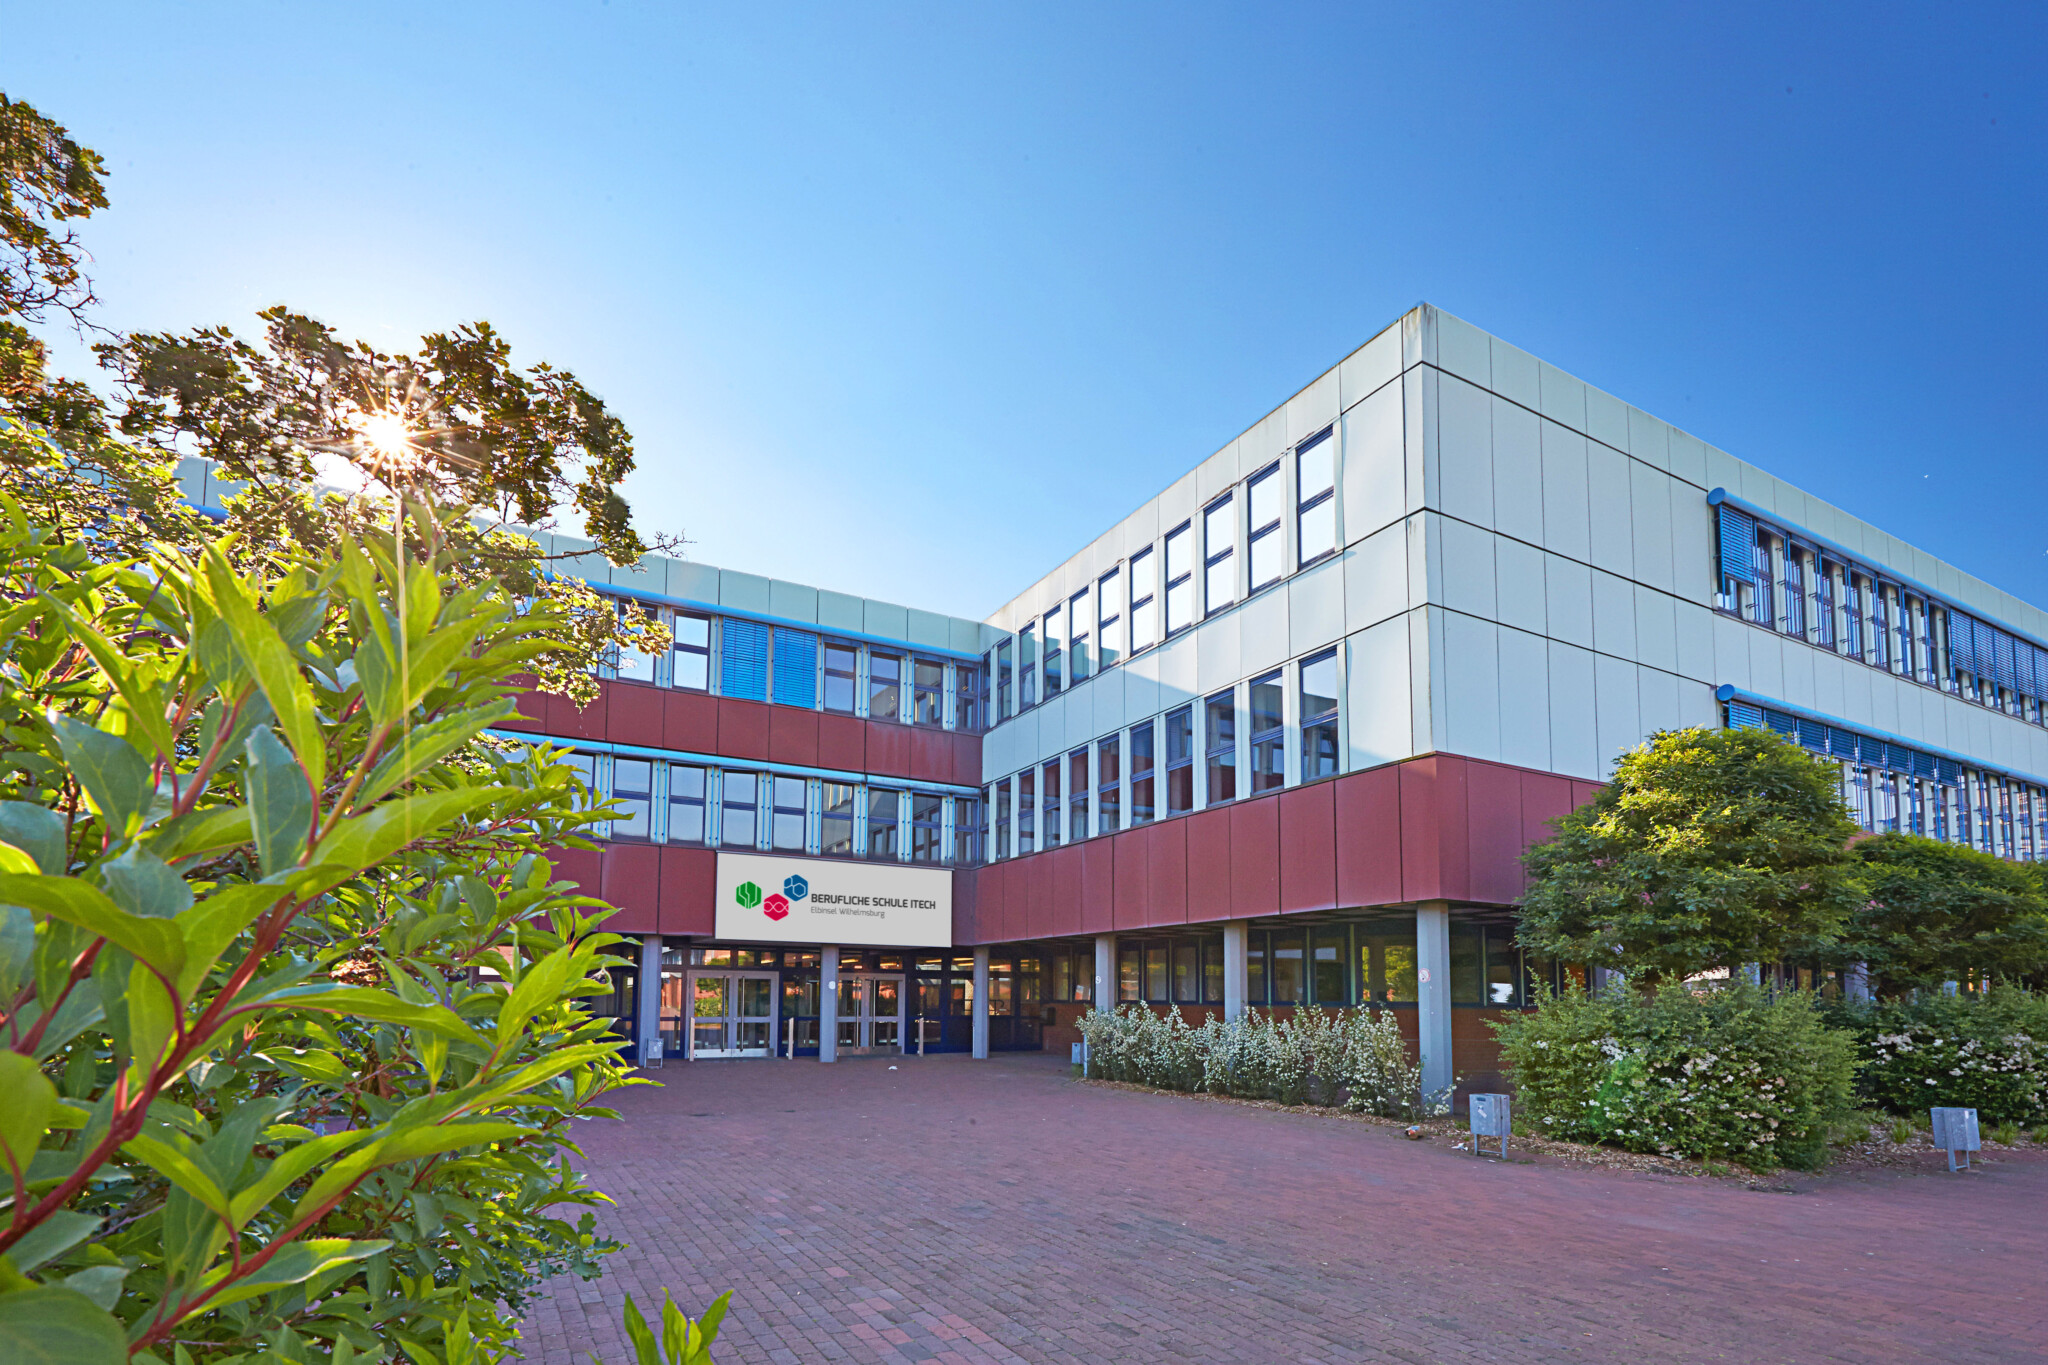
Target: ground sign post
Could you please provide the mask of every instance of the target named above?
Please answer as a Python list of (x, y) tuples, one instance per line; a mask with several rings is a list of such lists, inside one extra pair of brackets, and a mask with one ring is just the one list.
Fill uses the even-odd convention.
[(1949, 1171), (1958, 1171), (1957, 1154), (1961, 1153), (1963, 1158), (1960, 1169), (1970, 1169), (1970, 1153), (1981, 1150), (1977, 1109), (1953, 1107), (1934, 1107), (1930, 1111), (1934, 1144), (1947, 1154)]
[(1481, 1137), (1500, 1139), (1500, 1156), (1507, 1156), (1507, 1141), (1511, 1129), (1510, 1098), (1507, 1094), (1473, 1094), (1469, 1101), (1469, 1123), (1472, 1147), (1475, 1154), (1479, 1153)]

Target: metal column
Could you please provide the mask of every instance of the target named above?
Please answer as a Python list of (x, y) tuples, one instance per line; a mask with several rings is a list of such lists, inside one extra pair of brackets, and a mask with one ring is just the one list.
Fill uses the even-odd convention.
[(821, 958), (819, 1013), (819, 1060), (823, 1063), (836, 1062), (839, 976), (839, 948), (835, 945), (822, 947)]
[(659, 935), (648, 935), (642, 939), (635, 993), (635, 1037), (639, 1052), (639, 1065), (644, 1068), (654, 1061), (660, 1049), (660, 1000), (662, 941)]
[(1248, 990), (1248, 948), (1249, 922), (1245, 920), (1226, 921), (1223, 926), (1223, 975), (1224, 1017), (1227, 1023), (1245, 1015)]
[(1096, 935), (1093, 995), (1093, 1005), (1096, 1010), (1110, 1012), (1115, 1009), (1116, 963), (1117, 936), (1113, 934)]
[(1448, 1098), (1453, 1081), (1450, 979), (1449, 901), (1424, 901), (1416, 906), (1418, 1019), (1423, 1092), (1427, 1096)]
[(989, 1052), (989, 949), (984, 946), (975, 948), (973, 952), (972, 1054), (974, 1059), (987, 1059)]

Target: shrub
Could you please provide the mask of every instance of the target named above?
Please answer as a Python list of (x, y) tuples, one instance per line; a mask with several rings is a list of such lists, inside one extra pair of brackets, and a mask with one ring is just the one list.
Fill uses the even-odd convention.
[(1543, 1001), (1536, 1011), (1494, 1023), (1524, 1114), (1545, 1135), (1673, 1156), (1735, 1159), (1753, 1167), (1818, 1165), (1824, 1157), (1828, 1127), (1852, 1110), (1854, 1055), (1850, 1034), (1827, 1026), (1813, 997), (1800, 993), (1771, 994), (1742, 982), (1704, 992), (1674, 983), (1647, 995), (1619, 989), (1592, 998), (1575, 990)]
[(1865, 1059), (1858, 1086), (1868, 1102), (1891, 1113), (1920, 1117), (1931, 1107), (1976, 1107), (1982, 1123), (2038, 1123), (2048, 1119), (2048, 997), (2001, 985), (1986, 992), (1954, 995), (1926, 993), (1916, 1000), (1839, 1008), (1837, 1018), (1856, 1034)]

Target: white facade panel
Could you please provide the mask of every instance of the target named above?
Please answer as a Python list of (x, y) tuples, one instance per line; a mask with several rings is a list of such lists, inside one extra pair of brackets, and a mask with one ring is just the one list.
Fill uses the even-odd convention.
[(1290, 657), (1288, 603), (1291, 585), (1284, 584), (1263, 592), (1246, 603), (1238, 611), (1239, 664), (1243, 674), (1262, 672)]
[(1438, 518), (1435, 523), (1439, 533), (1442, 553), (1443, 603), (1452, 610), (1487, 619), (1494, 619), (1496, 571), (1493, 549), (1495, 536), (1487, 531), (1457, 520)]
[(1544, 771), (1551, 769), (1548, 643), (1538, 635), (1505, 627), (1498, 632), (1500, 756), (1503, 762)]
[(1628, 448), (1629, 406), (1618, 399), (1600, 390), (1587, 386), (1585, 396), (1586, 419), (1583, 429), (1588, 436), (1613, 448), (1623, 450)]
[(1160, 689), (1159, 710), (1169, 709), (1195, 697), (1199, 685), (1196, 666), (1197, 642), (1193, 632), (1177, 637), (1154, 651), (1157, 659), (1157, 675)]
[(1541, 425), (1541, 450), (1543, 466), (1544, 547), (1551, 551), (1586, 564), (1591, 562), (1590, 507), (1587, 488), (1587, 443), (1584, 437), (1549, 421)]
[(1153, 649), (1132, 659), (1123, 667), (1125, 694), (1124, 711), (1126, 724), (1134, 723), (1164, 710), (1159, 670), (1161, 651)]
[(1488, 386), (1495, 392), (1531, 410), (1540, 409), (1541, 400), (1537, 361), (1536, 357), (1495, 336), (1491, 341), (1492, 380)]
[(1593, 646), (1601, 654), (1629, 660), (1637, 659), (1635, 584), (1611, 574), (1595, 570), (1592, 575), (1593, 621)]
[(1674, 481), (1667, 475), (1638, 462), (1630, 462), (1634, 579), (1670, 593), (1674, 587), (1670, 486)]
[(1592, 569), (1583, 563), (1552, 554), (1545, 556), (1546, 615), (1550, 637), (1589, 650), (1595, 646), (1592, 589)]
[(1547, 629), (1545, 554), (1534, 546), (1504, 537), (1496, 537), (1493, 546), (1497, 578), (1495, 597), (1498, 619), (1505, 624), (1539, 635)]
[(1595, 700), (1594, 656), (1590, 651), (1552, 640), (1548, 646), (1548, 681), (1552, 770), (1587, 779), (1602, 777)]
[(1403, 434), (1402, 385), (1397, 382), (1386, 385), (1345, 414), (1341, 427), (1342, 449), (1342, 522), (1344, 539), (1353, 542), (1401, 519), (1409, 504), (1405, 489), (1406, 459)]
[(1750, 663), (1748, 636), (1751, 630), (1741, 623), (1725, 616), (1715, 615), (1712, 619), (1714, 646), (1714, 672), (1708, 679), (1716, 685), (1727, 684), (1744, 689), (1751, 689), (1753, 675)]
[(1409, 757), (1414, 754), (1408, 618), (1392, 619), (1349, 637), (1346, 643), (1346, 675), (1349, 713), (1347, 772)]
[(1494, 524), (1491, 422), (1491, 399), (1485, 391), (1446, 375), (1438, 382), (1438, 495), (1432, 504), (1450, 517), (1490, 529)]
[(1346, 633), (1345, 591), (1347, 567), (1359, 552), (1354, 548), (1291, 579), (1283, 588), (1287, 601), (1285, 654), (1298, 656), (1330, 644)]
[(1603, 779), (1610, 774), (1614, 760), (1643, 739), (1637, 677), (1639, 665), (1597, 653), (1594, 657), (1594, 687), (1600, 775)]
[[(792, 621), (816, 622), (818, 618), (819, 593), (817, 589), (780, 580), (771, 580), (769, 586), (770, 600), (769, 613), (777, 617)], [(934, 617), (935, 620), (944, 621), (944, 617)]]
[(1485, 332), (1441, 310), (1433, 310), (1436, 327), (1436, 364), (1448, 373), (1459, 376), (1482, 388), (1491, 387), (1491, 339)]
[(1495, 530), (1534, 545), (1543, 545), (1543, 506), (1540, 419), (1534, 413), (1496, 396), (1492, 402), (1492, 456), (1494, 485), (1493, 510)]
[(1398, 523), (1384, 528), (1347, 551), (1342, 561), (1344, 610), (1347, 629), (1358, 630), (1405, 611), (1412, 605), (1409, 583), (1409, 524)]
[(1591, 564), (1621, 577), (1633, 577), (1633, 546), (1629, 458), (1594, 442), (1587, 445), (1587, 475), (1590, 516)]
[(1674, 624), (1677, 646), (1677, 670), (1682, 676), (1717, 686), (1719, 682), (1714, 665), (1713, 615), (1707, 609), (1688, 602), (1679, 601), (1674, 604)]
[(1484, 760), (1500, 759), (1499, 657), (1496, 625), (1453, 611), (1444, 614), (1445, 687), (1448, 704), (1445, 720), (1446, 748), (1453, 753)]
[(1574, 429), (1587, 430), (1587, 385), (1547, 362), (1538, 361), (1538, 379), (1541, 398), (1540, 410), (1544, 416)]
[(1678, 605), (1676, 598), (1637, 583), (1634, 587), (1635, 605), (1636, 659), (1650, 667), (1674, 674), (1678, 672), (1676, 609)]
[(1683, 723), (1679, 699), (1679, 679), (1674, 675), (1654, 668), (1639, 667), (1637, 680), (1640, 714), (1639, 722), (1644, 736), (1658, 732), (1679, 729)]
[(1678, 685), (1682, 725), (1716, 730), (1722, 725), (1722, 711), (1713, 689), (1706, 684), (1680, 678)]
[(1384, 330), (1341, 362), (1338, 371), (1341, 407), (1347, 409), (1385, 384), (1397, 378), (1401, 370), (1401, 329), (1399, 323)]
[(1190, 641), (1195, 655), (1195, 686), (1203, 695), (1228, 685), (1242, 676), (1240, 641), (1240, 611), (1230, 611), (1205, 622), (1194, 630)]
[(1091, 685), (1092, 727), (1095, 736), (1111, 734), (1126, 725), (1130, 719), (1126, 709), (1127, 681), (1131, 672), (1126, 666), (1111, 669), (1097, 677)]

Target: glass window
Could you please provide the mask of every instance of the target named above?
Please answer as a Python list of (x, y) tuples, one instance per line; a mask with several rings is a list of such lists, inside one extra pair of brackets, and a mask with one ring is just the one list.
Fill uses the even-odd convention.
[(817, 703), (819, 637), (812, 633), (778, 626), (774, 628), (772, 698), (779, 704), (814, 709)]
[(1274, 1005), (1306, 1003), (1303, 963), (1304, 947), (1302, 935), (1298, 932), (1272, 934), (1271, 1000)]
[(1090, 789), (1088, 749), (1084, 747), (1070, 752), (1068, 756), (1068, 776), (1067, 787), (1069, 808), (1067, 826), (1068, 842), (1078, 842), (1088, 838), (1088, 798)]
[(1071, 999), (1082, 1002), (1090, 1001), (1093, 997), (1095, 961), (1093, 950), (1084, 948), (1076, 951), (1071, 955), (1074, 987)]
[(1205, 612), (1212, 613), (1234, 602), (1236, 586), (1234, 496), (1228, 495), (1204, 509)]
[(1038, 652), (1036, 626), (1032, 624), (1024, 626), (1019, 633), (1019, 709), (1028, 709), (1037, 703), (1037, 674)]
[(1062, 825), (1061, 760), (1055, 759), (1043, 764), (1042, 796), (1044, 809), (1043, 816), (1043, 847), (1048, 849), (1060, 846)]
[(1342, 928), (1325, 928), (1312, 931), (1312, 988), (1316, 1005), (1347, 1006), (1351, 1003), (1348, 931)]
[(942, 726), (944, 721), (944, 688), (945, 666), (941, 661), (916, 657), (913, 661), (913, 707), (911, 719), (914, 724), (935, 727)]
[(1097, 741), (1097, 834), (1104, 835), (1115, 833), (1120, 827), (1120, 737), (1113, 735)]
[(1263, 1004), (1268, 1002), (1268, 937), (1265, 933), (1251, 932), (1247, 936), (1247, 1004)]
[(1301, 444), (1296, 453), (1297, 481), (1298, 553), (1299, 563), (1305, 566), (1333, 552), (1336, 547), (1334, 454), (1336, 447), (1330, 428)]
[(1097, 585), (1097, 607), (1099, 618), (1096, 634), (1097, 671), (1108, 668), (1118, 663), (1123, 655), (1121, 581), (1121, 570), (1113, 569), (1100, 578)]
[(1182, 706), (1165, 717), (1166, 737), (1166, 757), (1167, 811), (1168, 815), (1183, 813), (1193, 809), (1193, 723), (1191, 706)]
[(1481, 926), (1452, 923), (1450, 933), (1450, 993), (1453, 1004), (1483, 1004), (1483, 931)]
[(754, 847), (757, 843), (757, 822), (759, 791), (759, 776), (753, 773), (727, 771), (722, 774), (721, 839), (727, 846)]
[(1134, 554), (1129, 563), (1130, 585), (1130, 651), (1135, 653), (1155, 645), (1160, 637), (1160, 620), (1154, 580), (1155, 568), (1154, 551), (1148, 547)]
[(1137, 1002), (1141, 999), (1140, 952), (1137, 948), (1119, 948), (1117, 989), (1119, 1002)]
[(705, 836), (706, 768), (671, 763), (668, 768), (669, 788), (669, 812), (667, 837), (670, 842), (703, 843)]
[(1169, 971), (1168, 950), (1164, 945), (1148, 945), (1143, 950), (1144, 974), (1144, 999), (1148, 1002), (1166, 1002), (1170, 1000), (1168, 975)]
[(1131, 800), (1130, 823), (1133, 827), (1151, 822), (1155, 817), (1155, 737), (1153, 723), (1148, 721), (1131, 729), (1130, 777)]
[(1285, 737), (1283, 711), (1284, 690), (1281, 671), (1275, 670), (1252, 681), (1250, 688), (1250, 715), (1252, 747), (1251, 794), (1279, 789), (1284, 783)]
[(827, 640), (824, 647), (824, 709), (851, 715), (855, 711), (858, 655), (857, 646), (847, 642)]
[(1513, 929), (1508, 926), (1488, 926), (1485, 931), (1485, 1003), (1499, 1007), (1516, 1007), (1524, 1003), (1517, 992), (1521, 974)]
[(1010, 836), (1012, 800), (1012, 784), (1009, 778), (994, 784), (994, 827), (995, 843), (992, 852), (992, 858), (1006, 858), (1013, 855)]
[(771, 846), (776, 850), (801, 852), (805, 846), (807, 781), (800, 777), (777, 775), (771, 779)]
[(868, 796), (867, 831), (867, 856), (874, 859), (896, 860), (899, 856), (900, 793), (894, 790), (870, 788)]
[(1016, 850), (1020, 856), (1034, 851), (1036, 847), (1036, 812), (1037, 802), (1035, 769), (1026, 769), (1017, 776), (1017, 798), (1018, 834)]
[(1219, 1004), (1224, 1002), (1224, 970), (1222, 941), (1219, 935), (1206, 940), (1203, 947), (1203, 999), (1205, 1003)]
[(1235, 694), (1233, 690), (1213, 695), (1205, 702), (1206, 722), (1207, 804), (1214, 805), (1234, 800), (1236, 795)]
[(999, 721), (1014, 715), (1012, 646), (1010, 641), (1006, 640), (998, 644), (994, 652), (996, 661), (995, 667), (998, 713), (994, 720)]
[(1416, 1002), (1415, 933), (1412, 920), (1402, 924), (1374, 927), (1359, 934), (1357, 958), (1361, 983), (1371, 1002), (1381, 1004)]
[(1061, 608), (1056, 605), (1046, 611), (1042, 619), (1044, 642), (1043, 696), (1048, 699), (1058, 694), (1063, 687), (1063, 621)]
[(651, 837), (653, 762), (645, 759), (615, 758), (613, 764), (613, 807), (618, 812), (610, 822), (610, 838), (644, 840)]
[(955, 821), (954, 846), (954, 862), (961, 865), (973, 865), (982, 862), (982, 824), (984, 806), (982, 801), (967, 797), (955, 797), (954, 802)]
[(571, 753), (561, 757), (559, 761), (571, 770), (582, 785), (583, 790), (575, 802), (575, 809), (586, 811), (594, 809), (599, 803), (601, 796), (598, 780), (599, 756), (591, 753)]
[(1281, 532), (1283, 496), (1279, 467), (1277, 463), (1254, 475), (1246, 487), (1249, 512), (1248, 558), (1250, 574), (1250, 591), (1255, 592), (1279, 579), (1284, 571), (1284, 538)]
[(674, 686), (699, 691), (708, 690), (710, 683), (710, 618), (692, 613), (677, 613), (674, 622), (674, 645), (672, 655), (672, 680)]
[(1074, 957), (1064, 953), (1055, 953), (1049, 961), (1049, 998), (1056, 1001), (1072, 1000)]
[[(614, 654), (614, 674), (618, 680), (652, 684), (655, 680), (658, 656), (622, 645)], [(643, 616), (648, 619), (663, 619), (668, 614), (664, 608), (645, 608), (632, 601), (621, 599), (617, 603), (617, 610), (622, 624), (629, 626), (637, 624)]]
[(1306, 781), (1335, 774), (1338, 770), (1338, 699), (1336, 651), (1332, 649), (1302, 661), (1300, 668), (1300, 708), (1302, 731), (1302, 780)]
[(1068, 669), (1071, 683), (1079, 683), (1089, 676), (1090, 652), (1092, 647), (1093, 623), (1090, 614), (1093, 598), (1091, 591), (1086, 589), (1070, 597), (1067, 609), (1069, 638), (1068, 655)]
[(900, 656), (869, 651), (869, 715), (870, 719), (895, 721), (901, 718), (902, 702), (903, 661)]
[(1182, 941), (1172, 947), (1172, 973), (1173, 999), (1175, 1003), (1202, 1003), (1201, 955), (1199, 941)]
[(1168, 533), (1165, 539), (1166, 612), (1165, 625), (1166, 633), (1170, 635), (1191, 625), (1194, 619), (1194, 608), (1192, 527), (1185, 523)]
[(942, 831), (944, 796), (914, 791), (911, 795), (911, 858), (913, 862), (938, 862), (942, 849)]
[(956, 664), (955, 723), (957, 730), (975, 732), (984, 728), (987, 685), (987, 673), (984, 664)]
[(853, 784), (825, 782), (822, 789), (821, 852), (830, 855), (851, 856), (855, 851), (855, 794), (857, 789)]

